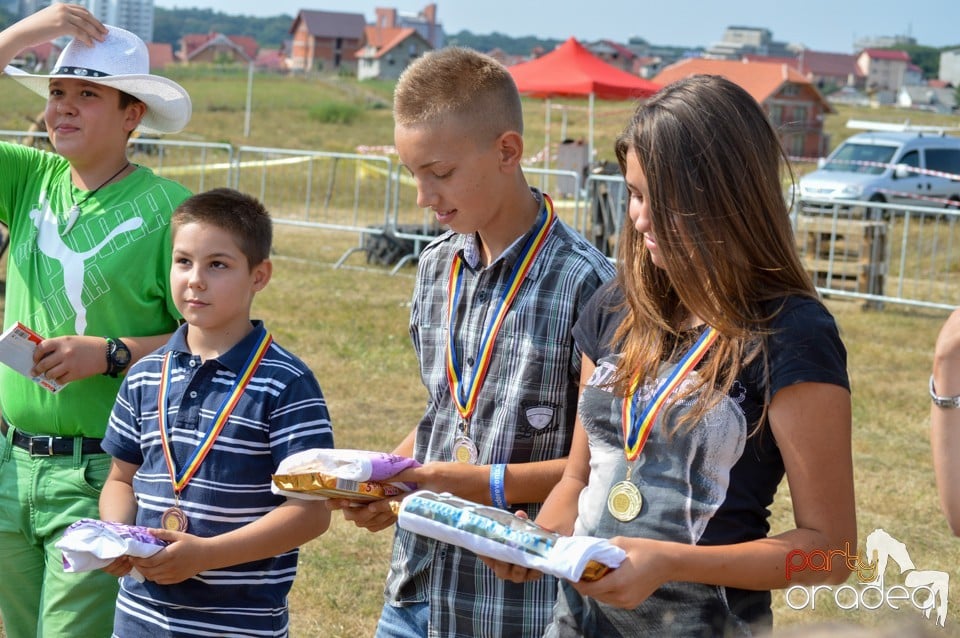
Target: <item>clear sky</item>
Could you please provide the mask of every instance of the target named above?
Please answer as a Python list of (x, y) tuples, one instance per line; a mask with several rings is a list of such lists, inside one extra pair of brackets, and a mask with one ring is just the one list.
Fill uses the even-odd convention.
[[(479, 34), (498, 32), (513, 36), (531, 35), (561, 39), (574, 36), (582, 40), (610, 39), (623, 42), (633, 35), (658, 45), (707, 46), (722, 39), (724, 29), (731, 25), (769, 28), (775, 40), (803, 44), (814, 50), (852, 53), (854, 39), (870, 36), (910, 35), (923, 45), (938, 47), (960, 45), (960, 2), (956, 0), (804, 0), (789, 3), (771, 0), (436, 0), (438, 20), (448, 34), (466, 29)], [(311, 0), (305, 3), (297, 0), (155, 0), (155, 6), (167, 9), (182, 7), (209, 8), (227, 13), (261, 16), (285, 14), (293, 16), (301, 9), (362, 13), (372, 23), (375, 7), (392, 7), (402, 12), (417, 13), (430, 0)]]

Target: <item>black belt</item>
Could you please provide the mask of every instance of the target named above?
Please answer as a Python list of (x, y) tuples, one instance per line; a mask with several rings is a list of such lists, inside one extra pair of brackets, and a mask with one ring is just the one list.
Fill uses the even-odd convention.
[[(101, 444), (103, 439), (82, 437), (67, 437), (36, 435), (27, 435), (14, 428), (12, 440), (14, 445), (28, 451), (31, 456), (45, 456), (64, 455), (69, 456), (74, 454), (75, 444), (78, 440), (81, 444), (81, 454), (104, 454)], [(0, 435), (6, 437), (8, 430), (8, 425), (4, 420), (0, 420)]]

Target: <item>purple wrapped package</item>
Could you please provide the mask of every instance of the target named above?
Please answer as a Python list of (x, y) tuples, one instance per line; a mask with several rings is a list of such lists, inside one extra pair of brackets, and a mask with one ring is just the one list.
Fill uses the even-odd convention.
[[(82, 572), (102, 568), (121, 556), (148, 557), (161, 550), (167, 543), (153, 536), (146, 527), (136, 526), (90, 519), (80, 519), (69, 526), (55, 546), (61, 550), (64, 572)], [(140, 574), (131, 572), (131, 576), (141, 581)]]
[(376, 500), (416, 489), (416, 484), (388, 480), (403, 470), (420, 466), (416, 460), (388, 453), (362, 450), (316, 448), (299, 452), (288, 457), (280, 463), (273, 477), (272, 491), (277, 494), (297, 498), (346, 498), (356, 500)]

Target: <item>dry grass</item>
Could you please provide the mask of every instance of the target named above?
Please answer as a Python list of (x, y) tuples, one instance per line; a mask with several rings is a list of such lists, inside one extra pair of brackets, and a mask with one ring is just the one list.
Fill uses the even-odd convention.
[[(393, 278), (378, 270), (332, 270), (325, 264), (287, 263), (287, 256), (307, 257), (323, 241), (313, 241), (299, 232), (279, 232), (278, 276), (257, 303), (275, 330), (297, 332), (299, 341), (289, 343), (313, 365), (331, 404), (339, 445), (389, 449), (419, 418), (423, 395), (406, 334), (406, 303), (412, 284), (410, 268)], [(883, 528), (906, 545), (918, 568), (951, 571), (960, 559), (960, 544), (950, 534), (938, 510), (927, 435), (929, 404), (925, 386), (934, 338), (945, 314), (891, 307), (881, 312), (864, 310), (858, 301), (827, 300), (838, 321), (849, 352), (849, 369), (854, 392), (854, 456), (860, 544), (873, 529)], [(390, 533), (368, 534), (336, 520), (329, 533), (304, 548), (303, 564), (291, 598), (294, 635), (356, 636), (373, 634), (390, 550)], [(782, 592), (773, 593), (778, 628), (837, 620), (878, 627), (917, 618), (919, 613), (908, 608), (898, 611), (843, 611), (821, 599), (814, 610), (793, 611), (785, 604)], [(772, 509), (773, 533), (793, 527), (788, 487), (784, 484)], [(303, 284), (315, 278), (317, 290), (315, 300), (302, 299)], [(960, 621), (960, 611), (950, 608), (946, 629)], [(282, 300), (289, 294), (297, 294), (297, 310), (291, 310)], [(297, 281), (288, 281), (287, 270), (298, 272)], [(328, 302), (332, 296), (341, 307)], [(344, 339), (356, 345), (344, 347)]]
[[(415, 425), (420, 416), (425, 398), (407, 334), (408, 303), (413, 284), (412, 267), (392, 276), (383, 269), (366, 267), (360, 254), (348, 260), (349, 267), (334, 269), (330, 265), (352, 244), (345, 236), (279, 225), (277, 229), (274, 279), (256, 301), (254, 315), (265, 319), (279, 341), (303, 358), (314, 370), (328, 399), (338, 446), (389, 450)], [(960, 563), (960, 543), (951, 536), (938, 510), (927, 436), (928, 402), (925, 386), (934, 338), (945, 314), (890, 307), (881, 312), (865, 311), (857, 301), (827, 300), (837, 318), (849, 353), (849, 366), (854, 392), (854, 455), (860, 538), (881, 527), (905, 544), (918, 568), (951, 571)], [(330, 532), (303, 547), (299, 575), (290, 598), (293, 636), (345, 637), (372, 635), (381, 602), (391, 543), (391, 532), (373, 534), (355, 529), (335, 516)], [(784, 604), (782, 592), (773, 593), (778, 626), (783, 627), (837, 620), (877, 627), (919, 616), (908, 607), (899, 611), (842, 611), (820, 600), (815, 610), (794, 611)], [(783, 486), (773, 507), (772, 522), (774, 533), (793, 526), (787, 485)], [(960, 622), (959, 610), (950, 608), (946, 629)]]

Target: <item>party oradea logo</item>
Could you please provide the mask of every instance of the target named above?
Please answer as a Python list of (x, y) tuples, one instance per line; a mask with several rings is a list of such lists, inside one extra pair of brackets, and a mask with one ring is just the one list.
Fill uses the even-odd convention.
[[(943, 628), (947, 617), (949, 574), (943, 571), (917, 569), (904, 544), (882, 529), (876, 529), (867, 537), (864, 554), (852, 553), (848, 543), (845, 550), (803, 552), (799, 550), (790, 551), (786, 557), (785, 574), (789, 582), (793, 573), (806, 570), (830, 572), (834, 559), (842, 559), (858, 580), (858, 584), (800, 586), (794, 585), (785, 590), (785, 602), (793, 610), (815, 609), (817, 605), (832, 601), (838, 608), (849, 611), (874, 611), (885, 607), (895, 610), (914, 608), (922, 612), (929, 620), (935, 611), (935, 622)], [(885, 584), (888, 565), (893, 569), (899, 568), (903, 583)]]

